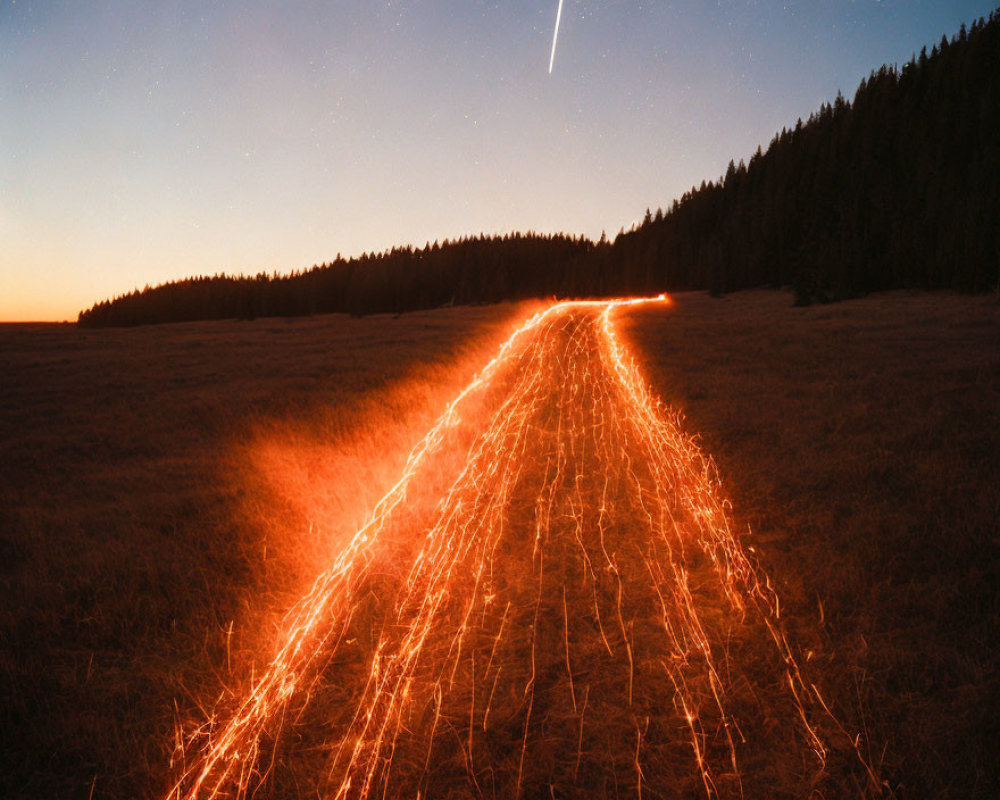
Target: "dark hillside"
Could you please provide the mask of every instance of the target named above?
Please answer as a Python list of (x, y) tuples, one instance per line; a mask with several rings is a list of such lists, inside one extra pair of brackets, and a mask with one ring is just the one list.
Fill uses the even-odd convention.
[(841, 96), (795, 127), (776, 135), (764, 153), (759, 148), (748, 164), (731, 162), (724, 178), (687, 193), (666, 212), (651, 216), (637, 229), (618, 237), (612, 252), (615, 272), (623, 276), (627, 290), (698, 288), (720, 293), (763, 285), (794, 285), (801, 301), (832, 299), (895, 288), (952, 289), (977, 293), (995, 288), (1000, 277), (1000, 45), (1000, 13), (994, 12), (988, 21), (982, 19), (899, 68), (883, 66), (859, 86), (852, 103)]
[(97, 304), (79, 315), (80, 324), (99, 326), (125, 326), (150, 323), (220, 319), (310, 315), (318, 313), (394, 313), (445, 306), (498, 302), (510, 298), (544, 297), (562, 293), (577, 281), (567, 279), (595, 247), (590, 241), (562, 236), (544, 237), (529, 233), (487, 238), (483, 236), (419, 248), (408, 247), (347, 259), (338, 256), (335, 261), (285, 276), (274, 275), (197, 277), (136, 291)]
[(719, 294), (756, 286), (794, 286), (800, 302), (824, 301), (895, 288), (948, 289), (984, 293), (1000, 286), (1000, 70), (1000, 12), (995, 12), (898, 68), (883, 66), (860, 85), (852, 102), (842, 97), (775, 136), (765, 152), (760, 147), (747, 164), (731, 162), (725, 176), (692, 189), (666, 211), (648, 212), (643, 223), (608, 243), (559, 235), (513, 234), (502, 237), (478, 237), (343, 259), (289, 275), (199, 277), (145, 289), (96, 304), (78, 317), (85, 325), (130, 325), (157, 322), (341, 312), (363, 314), (546, 296), (599, 296), (705, 288)]

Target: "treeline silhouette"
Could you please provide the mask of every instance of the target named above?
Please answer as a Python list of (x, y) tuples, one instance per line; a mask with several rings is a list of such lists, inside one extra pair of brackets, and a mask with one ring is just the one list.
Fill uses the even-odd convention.
[(79, 315), (81, 325), (132, 325), (155, 322), (304, 315), (335, 312), (355, 314), (394, 313), (453, 304), (468, 304), (557, 295), (578, 284), (573, 272), (598, 246), (584, 238), (538, 235), (530, 233), (491, 237), (482, 236), (426, 245), (422, 248), (403, 247), (350, 259), (342, 258), (287, 275), (261, 273), (255, 276), (202, 276), (150, 287), (99, 303)]
[(793, 286), (799, 303), (833, 300), (891, 288), (953, 289), (980, 293), (1000, 285), (1000, 10), (897, 67), (884, 66), (859, 85), (852, 102), (840, 95), (806, 120), (774, 136), (765, 152), (760, 146), (748, 162), (731, 163), (723, 177), (694, 187), (665, 211), (647, 212), (642, 223), (618, 234), (613, 243), (561, 235), (518, 234), (473, 237), (342, 259), (287, 275), (197, 277), (140, 290), (98, 303), (78, 316), (82, 325), (112, 325), (340, 312), (366, 314), (535, 297), (603, 296), (705, 288), (717, 294), (758, 286)]
[(794, 286), (799, 302), (835, 299), (891, 288), (944, 288), (975, 292), (996, 288), (1000, 277), (1000, 10), (949, 40), (945, 37), (928, 53), (926, 49), (900, 69), (884, 66), (861, 83), (852, 103), (840, 96), (791, 130), (783, 129), (763, 153), (759, 147), (748, 163), (730, 164), (724, 177), (687, 193), (665, 213), (648, 214), (644, 225), (615, 239), (613, 257), (629, 291), (645, 291), (662, 287), (704, 289), (722, 293), (759, 285)]

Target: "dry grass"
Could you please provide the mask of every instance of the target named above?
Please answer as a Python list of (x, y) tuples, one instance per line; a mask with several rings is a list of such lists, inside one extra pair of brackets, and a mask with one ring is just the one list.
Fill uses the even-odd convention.
[(0, 680), (0, 797), (90, 797), (118, 798), (155, 796), (164, 790), (174, 728), (174, 698), (183, 711), (214, 698), (223, 684), (236, 685), (253, 655), (265, 649), (279, 615), (317, 573), (338, 521), (358, 518), (399, 468), (413, 443), (527, 310), (506, 305), (356, 320), (341, 316), (246, 323), (200, 323), (119, 331), (79, 330), (71, 326), (6, 326), (0, 329)]
[[(264, 658), (278, 618), (398, 469), (411, 445), (526, 308), (503, 306), (352, 320), (337, 316), (304, 320), (193, 324), (125, 331), (82, 331), (62, 326), (10, 326), (0, 330), (0, 736), (5, 743), (0, 796), (29, 797), (146, 797), (164, 791), (178, 702), (182, 718), (244, 678), (253, 657)], [(750, 524), (767, 572), (776, 579), (796, 640), (816, 652), (841, 715), (886, 747), (872, 756), (903, 797), (990, 797), (995, 786), (997, 585), (997, 525), (1000, 497), (1000, 310), (991, 300), (943, 295), (889, 295), (827, 307), (795, 309), (786, 294), (748, 293), (720, 300), (683, 295), (672, 309), (634, 312), (626, 329), (657, 392), (682, 409), (718, 463), (741, 525)]]
[(786, 621), (801, 643), (815, 645), (830, 661), (828, 686), (844, 716), (886, 749), (871, 754), (902, 798), (989, 798), (1000, 792), (997, 758), (998, 632), (1000, 625), (997, 578), (1000, 507), (1000, 306), (991, 298), (895, 293), (823, 307), (794, 308), (782, 293), (749, 292), (716, 301), (703, 295), (681, 296), (671, 312), (636, 311), (627, 332), (654, 387), (664, 400), (685, 410), (689, 429), (701, 433), (704, 448), (714, 456), (732, 498), (738, 524), (753, 528), (753, 540), (786, 605)]

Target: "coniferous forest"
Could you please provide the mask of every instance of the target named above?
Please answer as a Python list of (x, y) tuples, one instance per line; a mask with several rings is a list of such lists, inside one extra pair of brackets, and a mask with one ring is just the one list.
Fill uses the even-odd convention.
[(472, 237), (344, 259), (285, 275), (197, 277), (136, 291), (98, 303), (78, 316), (80, 324), (97, 326), (342, 312), (364, 314), (547, 296), (572, 297), (705, 290), (718, 294), (759, 286), (793, 287), (798, 303), (823, 302), (897, 288), (942, 289), (976, 292), (1000, 290), (1000, 10), (897, 67), (885, 65), (860, 83), (852, 101), (841, 96), (778, 134), (746, 162), (730, 163), (724, 176), (692, 188), (666, 210), (648, 211), (643, 222), (609, 242), (562, 235), (512, 234), (501, 237)]

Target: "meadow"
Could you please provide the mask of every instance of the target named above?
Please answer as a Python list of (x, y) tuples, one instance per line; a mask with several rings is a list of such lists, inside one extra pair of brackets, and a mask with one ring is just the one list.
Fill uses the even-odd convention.
[(651, 384), (665, 402), (685, 410), (688, 425), (715, 460), (732, 501), (737, 525), (753, 531), (748, 540), (779, 587), (785, 622), (800, 643), (825, 655), (827, 687), (837, 693), (838, 710), (879, 747), (869, 755), (900, 798), (984, 798), (996, 796), (1000, 782), (996, 758), (998, 667), (997, 631), (1000, 620), (997, 579), (1000, 508), (1000, 308), (995, 299), (944, 294), (889, 293), (832, 305), (792, 308), (779, 293), (749, 292), (718, 300), (694, 295), (681, 299), (668, 315), (638, 310), (627, 330)]
[[(246, 683), (252, 663), (267, 659), (280, 619), (393, 480), (412, 445), (534, 304), (471, 307), (358, 318), (334, 315), (298, 319), (189, 323), (122, 330), (88, 330), (56, 325), (0, 327), (0, 655), (0, 739), (5, 742), (0, 792), (5, 797), (159, 797), (169, 784), (178, 725), (207, 712), (218, 697)], [(621, 327), (652, 387), (665, 402), (680, 409), (718, 465), (737, 522), (779, 590), (784, 621), (798, 645), (821, 661), (826, 693), (846, 725), (865, 730), (876, 751), (866, 754), (900, 797), (990, 797), (996, 787), (994, 698), (997, 692), (997, 520), (1000, 513), (1000, 307), (993, 298), (893, 293), (833, 305), (795, 308), (784, 292), (743, 292), (721, 299), (681, 294), (673, 306), (629, 311)]]

